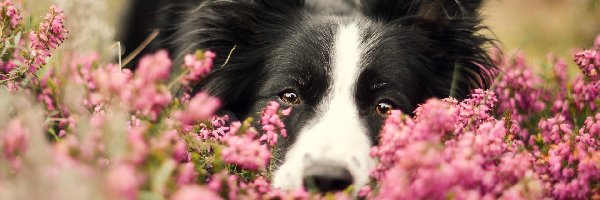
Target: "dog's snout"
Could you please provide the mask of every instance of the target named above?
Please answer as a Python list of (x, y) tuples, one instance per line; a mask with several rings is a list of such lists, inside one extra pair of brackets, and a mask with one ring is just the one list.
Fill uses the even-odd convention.
[(353, 184), (354, 180), (353, 176), (347, 168), (342, 165), (329, 163), (315, 163), (310, 165), (304, 170), (303, 179), (303, 183), (304, 187), (308, 190), (315, 190), (321, 193), (333, 192), (337, 191), (341, 191), (347, 188)]

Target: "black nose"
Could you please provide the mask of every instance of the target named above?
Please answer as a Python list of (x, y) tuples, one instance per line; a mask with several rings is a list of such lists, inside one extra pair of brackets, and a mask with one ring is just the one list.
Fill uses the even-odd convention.
[(350, 186), (353, 182), (353, 178), (349, 170), (345, 167), (340, 165), (327, 163), (314, 163), (306, 168), (304, 171), (303, 182), (304, 187), (308, 190), (314, 191), (315, 190), (321, 193), (340, 191), (344, 190)]

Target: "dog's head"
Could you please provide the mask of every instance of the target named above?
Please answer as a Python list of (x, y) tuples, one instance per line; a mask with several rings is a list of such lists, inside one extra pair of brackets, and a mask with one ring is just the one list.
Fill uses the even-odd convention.
[(490, 63), (484, 48), (491, 41), (477, 32), (482, 28), (478, 11), (482, 0), (367, 0), (347, 2), (356, 9), (342, 14), (330, 14), (314, 4), (308, 5), (303, 0), (209, 0), (188, 14), (178, 31), (176, 43), (180, 53), (190, 53), (197, 49), (209, 49), (219, 54), (214, 71), (195, 89), (206, 91), (222, 99), (224, 109), (240, 117), (257, 116), (269, 101), (277, 101), (287, 107), (293, 107), (293, 112), (285, 119), (289, 137), (279, 141), (272, 161), (277, 167), (274, 173), (274, 186), (289, 189), (310, 185), (322, 191), (341, 190), (352, 184), (359, 186), (368, 183), (370, 170), (375, 162), (369, 155), (370, 148), (378, 143), (378, 134), (383, 122), (390, 110), (397, 109), (409, 114), (427, 98), (464, 97), (474, 88), (487, 88), (491, 80)]

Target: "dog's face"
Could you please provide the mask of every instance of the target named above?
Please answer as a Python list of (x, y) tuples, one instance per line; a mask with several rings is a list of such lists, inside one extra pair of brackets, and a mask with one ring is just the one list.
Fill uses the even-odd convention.
[(487, 66), (488, 60), (482, 45), (489, 41), (476, 33), (479, 29), (479, 19), (476, 10), (481, 2), (472, 0), (457, 4), (453, 1), (409, 1), (389, 0), (353, 2), (357, 12), (346, 15), (327, 15), (305, 5), (304, 1), (259, 0), (251, 1), (207, 1), (195, 11), (180, 26), (180, 52), (186, 53), (198, 48), (209, 49), (226, 56), (235, 45), (235, 50), (226, 64), (225, 56), (218, 59), (215, 66), (225, 63), (223, 67), (215, 69), (196, 89), (205, 90), (223, 99), (225, 110), (235, 113), (239, 117), (258, 116), (268, 101), (277, 101), (285, 107), (292, 107), (293, 111), (285, 120), (289, 138), (279, 140), (272, 161), (275, 166), (273, 181), (275, 187), (290, 189), (301, 187), (313, 187), (323, 192), (341, 190), (353, 184), (357, 187), (366, 184), (375, 161), (369, 156), (370, 148), (378, 143), (378, 133), (389, 111), (397, 109), (410, 114), (419, 103), (433, 97), (463, 97), (472, 89), (488, 86), (491, 74), (483, 66)]

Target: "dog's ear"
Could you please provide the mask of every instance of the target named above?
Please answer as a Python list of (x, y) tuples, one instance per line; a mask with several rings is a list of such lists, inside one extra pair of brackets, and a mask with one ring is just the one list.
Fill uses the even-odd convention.
[(477, 15), (478, 10), (481, 6), (482, 0), (360, 0), (360, 6), (364, 15), (380, 20), (391, 21), (399, 18), (408, 17), (415, 17), (426, 20), (442, 22), (465, 17), (472, 17)]
[(263, 73), (265, 58), (271, 52), (267, 51), (270, 45), (274, 44), (283, 39), (285, 32), (290, 30), (283, 27), (290, 27), (296, 17), (301, 17), (301, 9), (304, 4), (304, 0), (206, 0), (199, 6), (185, 14), (172, 41), (177, 60), (182, 60), (183, 56), (199, 49), (212, 51), (217, 54), (213, 70), (209, 76), (195, 86), (195, 92), (204, 91), (221, 98), (224, 109), (242, 115), (247, 114), (250, 104), (256, 96), (256, 88)]
[(467, 97), (472, 90), (479, 88), (489, 88), (497, 71), (487, 53), (487, 48), (494, 45), (494, 40), (490, 39), (481, 33), (486, 27), (482, 25), (479, 10), (483, 0), (362, 0), (360, 5), (364, 15), (382, 23), (393, 29), (400, 27), (404, 30), (410, 30), (415, 40), (420, 42), (419, 50), (428, 57), (430, 65), (420, 69), (422, 76), (428, 77), (428, 96), (443, 98), (449, 96), (461, 99)]

